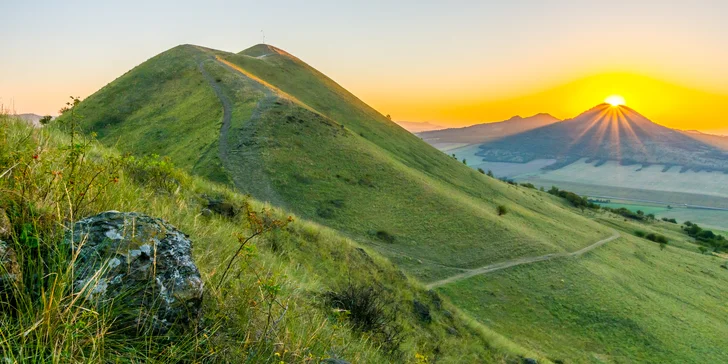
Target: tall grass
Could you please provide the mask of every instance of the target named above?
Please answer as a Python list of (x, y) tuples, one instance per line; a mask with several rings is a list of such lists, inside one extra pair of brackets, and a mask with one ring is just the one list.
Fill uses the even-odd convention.
[[(0, 349), (10, 362), (269, 362), (318, 362), (330, 356), (356, 362), (422, 361), (457, 362), (465, 356), (476, 361), (501, 362), (513, 357), (511, 348), (493, 349), (484, 336), (457, 317), (445, 312), (458, 312), (446, 302), (433, 309), (433, 323), (423, 324), (410, 312), (413, 298), (434, 305), (434, 301), (419, 285), (410, 281), (392, 264), (333, 231), (299, 219), (220, 186), (186, 175), (158, 158), (132, 159), (101, 147), (91, 139), (76, 134), (72, 140), (65, 125), (52, 125), (36, 130), (7, 115), (0, 115), (0, 207), (6, 211), (14, 228), (8, 243), (14, 248), (23, 271), (23, 283), (11, 292), (17, 302), (0, 313)], [(141, 327), (131, 334), (116, 322), (124, 307), (121, 301), (100, 305), (73, 288), (75, 255), (63, 240), (75, 220), (109, 210), (134, 211), (165, 219), (189, 235), (194, 244), (192, 252), (206, 284), (202, 316), (188, 327), (179, 327), (161, 336)], [(386, 295), (390, 310), (402, 312), (395, 319), (404, 339), (394, 355), (383, 349), (384, 341), (355, 328), (348, 318), (321, 298), (324, 293), (350, 280), (359, 285), (375, 286)], [(207, 201), (201, 196), (214, 196), (237, 206), (242, 213), (232, 217), (202, 214)]]

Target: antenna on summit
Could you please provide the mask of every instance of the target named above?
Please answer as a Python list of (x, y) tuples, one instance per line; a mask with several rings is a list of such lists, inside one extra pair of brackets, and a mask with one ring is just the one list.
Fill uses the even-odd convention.
[(262, 44), (265, 44), (265, 35), (263, 30), (261, 30), (262, 42)]

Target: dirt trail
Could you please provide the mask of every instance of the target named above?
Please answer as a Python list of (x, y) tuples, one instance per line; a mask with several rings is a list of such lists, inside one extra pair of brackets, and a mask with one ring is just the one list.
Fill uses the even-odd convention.
[(227, 155), (229, 149), (227, 136), (231, 125), (232, 111), (232, 103), (227, 95), (223, 91), (220, 86), (212, 76), (207, 71), (204, 67), (204, 60), (198, 60), (198, 69), (206, 80), (207, 80), (213, 90), (221, 103), (223, 108), (223, 118), (219, 140), (219, 157), (225, 167), (226, 167)]
[(570, 253), (556, 253), (533, 257), (525, 257), (503, 262), (496, 263), (481, 267), (428, 284), (426, 288), (431, 289), (479, 275), (485, 274), (515, 266), (550, 260), (557, 258), (562, 258), (580, 256), (605, 244), (621, 237), (620, 233), (613, 229), (613, 235), (581, 249)]

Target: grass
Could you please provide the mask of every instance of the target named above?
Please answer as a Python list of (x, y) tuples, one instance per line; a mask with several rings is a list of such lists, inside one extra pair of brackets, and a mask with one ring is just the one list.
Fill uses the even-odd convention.
[[(111, 125), (103, 130), (102, 141), (108, 144), (110, 134), (135, 142), (131, 145), (117, 143), (120, 149), (137, 153), (158, 152), (168, 156), (178, 165), (204, 177), (223, 175), (212, 180), (227, 181), (241, 191), (339, 231), (391, 258), (396, 264), (423, 281), (431, 281), (450, 275), (456, 269), (476, 267), (515, 257), (575, 250), (608, 235), (608, 230), (572, 212), (559, 201), (534, 192), (513, 188), (477, 172), (439, 152), (393, 123), (327, 77), (298, 59), (273, 47), (260, 45), (237, 54), (190, 46), (176, 47), (144, 63), (79, 104), (79, 114), (91, 114), (82, 122), (87, 132), (95, 131), (108, 118), (129, 119), (129, 123)], [(177, 124), (184, 124), (182, 111), (196, 104), (198, 94), (207, 102), (214, 96), (210, 82), (203, 82), (200, 67), (209, 74), (231, 105), (229, 132), (220, 135), (220, 114), (209, 113), (196, 120), (197, 128), (179, 130)], [(123, 92), (144, 95), (159, 91), (150, 101), (142, 104), (112, 96)], [(184, 140), (196, 141), (195, 147), (180, 147), (174, 138), (156, 138), (162, 135), (180, 134)], [(134, 110), (155, 110), (159, 113), (125, 115), (113, 111), (128, 109), (133, 102)], [(496, 208), (505, 205), (510, 212), (499, 218)], [(214, 173), (202, 169), (207, 165), (220, 165), (220, 170)], [(175, 67), (184, 69), (179, 78), (169, 72)], [(95, 116), (101, 108), (108, 111), (103, 116)], [(385, 232), (389, 238), (383, 240), (378, 232)], [(143, 117), (145, 126), (137, 128)], [(165, 92), (173, 84), (173, 92)], [(167, 107), (160, 107), (163, 98)]]
[[(725, 362), (728, 358), (723, 348), (728, 327), (728, 315), (721, 298), (727, 294), (728, 272), (719, 265), (725, 260), (699, 254), (696, 246), (675, 225), (660, 222), (649, 224), (626, 222), (610, 214), (599, 213), (599, 220), (622, 231), (622, 237), (577, 259), (554, 260), (516, 267), (454, 283), (438, 290), (480, 321), (518, 343), (534, 349), (553, 360), (568, 362), (678, 362), (682, 363)], [(655, 243), (631, 235), (636, 229), (663, 234), (670, 238), (670, 244), (663, 250)]]
[[(205, 204), (200, 195), (218, 196), (256, 211), (269, 207), (220, 185), (171, 169), (164, 170), (180, 183), (172, 192), (150, 187), (158, 184), (137, 175), (134, 179), (124, 163), (109, 171), (110, 183), (95, 183), (85, 190), (69, 189), (68, 180), (86, 181), (121, 156), (90, 141), (86, 150), (76, 162), (76, 173), (71, 175), (68, 156), (69, 137), (53, 127), (34, 130), (8, 116), (0, 116), (0, 170), (5, 174), (0, 181), (0, 207), (13, 212), (10, 217), (15, 230), (10, 242), (17, 251), (24, 271), (25, 287), (15, 292), (20, 302), (17, 313), (0, 312), (0, 348), (10, 361), (61, 362), (171, 362), (188, 361), (227, 362), (244, 360), (251, 362), (317, 362), (326, 357), (340, 357), (353, 362), (413, 361), (416, 355), (443, 362), (473, 361), (505, 362), (526, 351), (513, 344), (498, 349), (490, 344), (489, 331), (468, 321), (446, 300), (427, 292), (385, 259), (332, 230), (294, 216), (293, 222), (254, 241), (254, 249), (234, 264), (224, 284), (218, 289), (219, 276), (238, 245), (237, 236), (248, 234), (250, 228), (245, 218), (205, 217), (200, 213)], [(129, 337), (113, 327), (114, 307), (99, 307), (80, 301), (70, 291), (72, 258), (63, 254), (61, 242), (64, 226), (77, 219), (111, 209), (122, 211), (135, 211), (163, 218), (191, 236), (195, 261), (206, 284), (203, 316), (194, 328), (172, 332), (164, 337), (145, 332)], [(380, 288), (385, 296), (405, 339), (394, 354), (385, 354), (379, 341), (355, 330), (345, 317), (325, 305), (319, 297), (324, 293), (348, 282)], [(433, 320), (423, 324), (411, 308), (415, 299), (429, 307)], [(35, 226), (32, 234), (41, 244), (34, 247), (17, 231), (27, 225)], [(285, 219), (289, 213), (273, 208), (272, 215)], [(273, 329), (265, 330), (272, 316), (278, 323)], [(76, 201), (74, 191), (86, 196), (73, 205), (66, 201)], [(39, 265), (37, 251), (43, 251), (44, 263)], [(268, 287), (276, 287), (275, 298), (268, 294)]]

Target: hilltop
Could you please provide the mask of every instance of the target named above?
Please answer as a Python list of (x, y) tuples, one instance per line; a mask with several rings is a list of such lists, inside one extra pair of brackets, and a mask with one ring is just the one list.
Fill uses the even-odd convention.
[[(286, 52), (268, 45), (258, 45), (236, 54), (185, 44), (151, 58), (80, 103), (78, 113), (84, 115), (83, 129), (97, 133), (100, 141), (137, 154), (157, 154), (170, 157), (175, 164), (210, 180), (234, 186), (240, 191), (336, 229), (380, 251), (411, 274), (427, 282), (451, 275), (458, 271), (524, 255), (571, 251), (609, 235), (607, 229), (564, 208), (561, 203), (511, 188), (468, 167), (439, 152), (377, 112), (328, 77)], [(498, 205), (507, 205), (511, 212), (505, 217), (497, 216)]]

